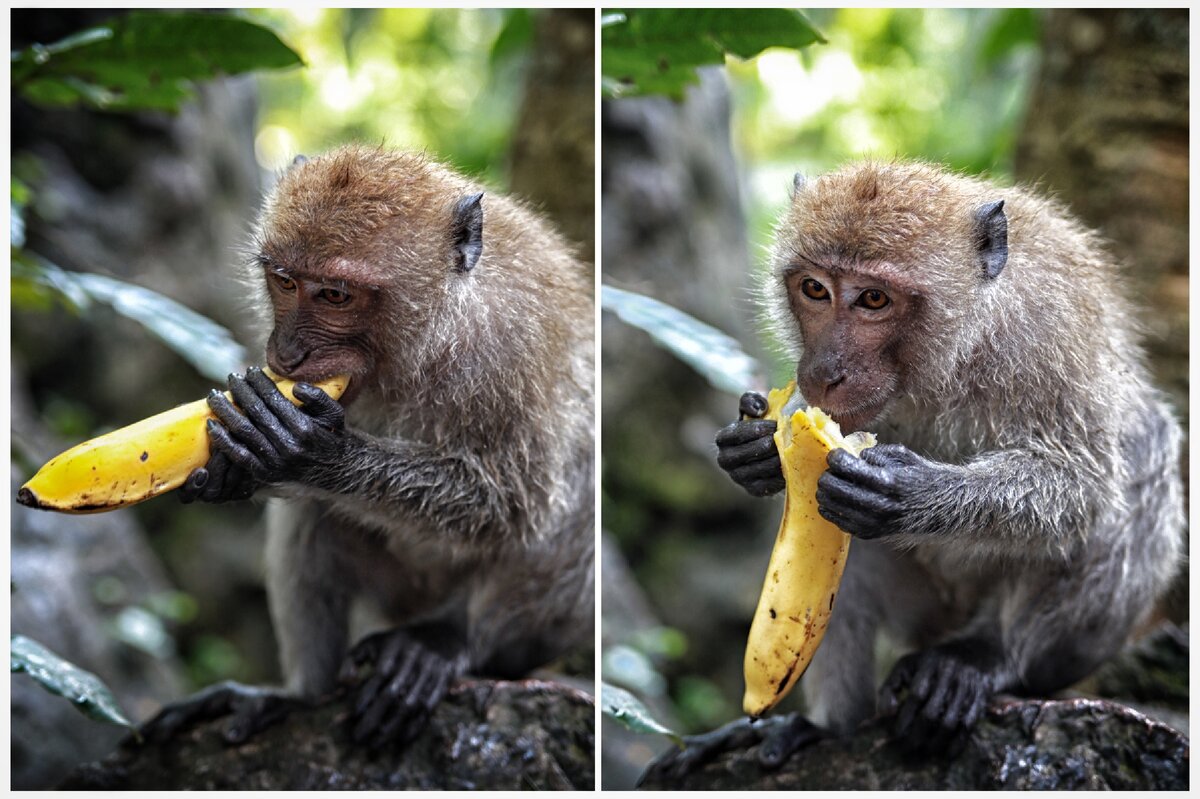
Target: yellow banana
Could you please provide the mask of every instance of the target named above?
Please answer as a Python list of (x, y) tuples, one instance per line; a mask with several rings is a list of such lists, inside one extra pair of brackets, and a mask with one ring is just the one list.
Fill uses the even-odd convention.
[[(138, 503), (181, 486), (192, 470), (205, 465), (209, 457), (209, 443), (205, 422), (213, 416), (205, 400), (198, 400), (172, 409), (82, 443), (53, 458), (19, 489), (17, 501), (30, 507), (75, 514), (102, 512)], [(336, 400), (343, 394), (349, 381), (348, 376), (339, 376), (316, 385)], [(300, 404), (292, 394), (293, 381), (284, 379), (264, 370), (293, 403)]]
[(745, 684), (744, 711), (754, 718), (760, 717), (785, 697), (801, 676), (824, 636), (849, 549), (850, 537), (818, 514), (816, 497), (817, 481), (826, 468), (826, 454), (837, 446), (857, 454), (876, 443), (873, 433), (856, 433), (843, 437), (838, 426), (826, 413), (814, 407), (788, 414), (784, 409), (795, 388), (794, 382), (769, 393), (766, 418), (777, 420), (775, 443), (780, 454), (786, 485), (785, 509), (748, 639), (744, 663)]

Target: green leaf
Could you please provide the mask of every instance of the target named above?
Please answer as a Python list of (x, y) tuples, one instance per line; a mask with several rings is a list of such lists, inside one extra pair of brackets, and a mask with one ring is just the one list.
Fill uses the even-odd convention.
[(660, 344), (697, 371), (717, 389), (740, 397), (749, 387), (760, 383), (761, 368), (756, 359), (746, 353), (736, 339), (664, 303), (646, 296), (604, 285), (601, 291), (601, 308), (614, 312), (624, 321), (647, 332)]
[(86, 310), (94, 300), (109, 305), (117, 312), (141, 324), (196, 368), (198, 372), (215, 381), (223, 381), (229, 373), (239, 371), (246, 359), (245, 348), (235, 341), (230, 331), (209, 319), (158, 293), (142, 287), (97, 274), (70, 272), (44, 260), (33, 262), (23, 259), (13, 263), (14, 284), (18, 279), (33, 282), (55, 291), (75, 307)]
[(191, 95), (190, 82), (259, 69), (277, 69), (303, 64), (301, 58), (268, 29), (244, 19), (222, 13), (134, 12), (97, 28), (87, 30), (50, 45), (35, 45), (12, 54), (12, 84), (29, 100), (46, 105), (84, 104), (108, 110), (154, 109), (174, 110)]
[(513, 54), (526, 50), (532, 43), (534, 36), (534, 18), (530, 9), (519, 9), (506, 9), (502, 27), (493, 42), (489, 55), (489, 64), (494, 68), (497, 63)]
[(602, 681), (601, 686), (601, 709), (603, 713), (630, 730), (639, 733), (654, 733), (669, 736), (677, 745), (683, 746), (682, 738), (679, 734), (655, 720), (643, 703), (627, 691)]
[(606, 12), (602, 22), (602, 87), (608, 96), (627, 96), (658, 93), (681, 99), (684, 87), (696, 81), (695, 68), (706, 65), (723, 64), (726, 54), (748, 59), (770, 47), (802, 48), (825, 40), (800, 12), (792, 9), (634, 9)]
[(51, 693), (62, 696), (71, 701), (81, 712), (93, 719), (132, 729), (134, 725), (126, 718), (108, 687), (96, 675), (83, 670), (60, 657), (32, 639), (19, 635), (11, 635), (10, 664), (12, 673), (25, 672)]

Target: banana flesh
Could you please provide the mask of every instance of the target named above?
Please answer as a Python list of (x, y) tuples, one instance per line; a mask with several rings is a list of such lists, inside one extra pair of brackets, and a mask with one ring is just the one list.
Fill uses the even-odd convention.
[(820, 644), (828, 624), (849, 549), (850, 536), (818, 514), (816, 497), (817, 481), (826, 468), (826, 454), (837, 446), (857, 454), (876, 443), (873, 433), (856, 433), (843, 437), (836, 422), (817, 407), (790, 413), (787, 407), (795, 388), (794, 382), (769, 393), (766, 418), (777, 420), (775, 442), (780, 455), (786, 484), (785, 509), (748, 639), (744, 662), (745, 688), (743, 707), (748, 716), (759, 718), (784, 698), (796, 684)]
[[(205, 422), (213, 416), (205, 400), (199, 400), (172, 409), (82, 443), (53, 458), (19, 489), (17, 501), (29, 507), (74, 514), (103, 512), (135, 504), (179, 487), (194, 469), (205, 465), (209, 457), (209, 442)], [(347, 375), (315, 384), (336, 400), (342, 395), (350, 381)], [(292, 393), (294, 383), (264, 370), (289, 400), (299, 405)]]

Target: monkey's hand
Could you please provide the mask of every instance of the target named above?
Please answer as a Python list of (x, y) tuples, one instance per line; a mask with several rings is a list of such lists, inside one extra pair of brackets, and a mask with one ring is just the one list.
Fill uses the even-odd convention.
[(166, 706), (154, 717), (141, 726), (140, 732), (145, 739), (151, 741), (165, 741), (174, 737), (184, 728), (199, 722), (230, 715), (230, 720), (225, 726), (223, 737), (229, 745), (241, 744), (262, 730), (284, 719), (292, 710), (305, 705), (305, 701), (276, 689), (243, 685), (230, 680), (207, 688), (188, 698)]
[(885, 444), (866, 449), (859, 458), (842, 449), (834, 449), (827, 456), (828, 470), (819, 478), (816, 496), (820, 515), (846, 532), (864, 540), (905, 533), (929, 533), (933, 530), (914, 529), (908, 522), (910, 511), (932, 489), (943, 488), (952, 467), (925, 459), (900, 444)]
[(967, 741), (969, 733), (981, 717), (991, 697), (1003, 688), (1003, 680), (997, 667), (995, 650), (983, 641), (961, 640), (907, 655), (898, 661), (880, 690), (879, 708), (883, 715), (894, 715), (893, 730), (895, 738), (913, 752), (956, 754)]
[(296, 407), (259, 368), (251, 367), (244, 377), (229, 375), (228, 384), (234, 403), (214, 389), (207, 399), (209, 406), (219, 421), (208, 421), (208, 430), (212, 454), (207, 465), (194, 471), (183, 487), (185, 503), (196, 499), (212, 502), (246, 498), (259, 486), (293, 482), (308, 483), (320, 468), (345, 462), (352, 440), (345, 428), (344, 408), (322, 390), (306, 383), (295, 383), (292, 394), (304, 404)]
[(370, 664), (373, 672), (352, 697), (351, 715), (348, 721), (353, 741), (377, 749), (393, 743), (403, 745), (412, 741), (424, 728), (433, 710), (447, 692), (451, 683), (466, 671), (468, 658), (461, 645), (431, 631), (423, 636), (424, 627), (381, 632), (366, 637), (351, 650), (342, 674), (342, 682), (348, 682), (362, 665)]
[(749, 748), (757, 744), (756, 759), (762, 767), (769, 770), (776, 769), (796, 751), (828, 734), (798, 713), (753, 721), (746, 716), (707, 733), (683, 737), (684, 747), (666, 752), (652, 762), (639, 780), (639, 786), (649, 781), (660, 787), (667, 787), (698, 771), (723, 752)]
[(740, 398), (739, 409), (742, 418), (721, 429), (716, 436), (718, 451), (718, 464), (739, 485), (754, 496), (768, 496), (782, 491), (785, 486), (780, 458), (773, 436), (777, 426), (775, 421), (762, 419), (768, 408), (767, 398), (757, 392), (747, 392)]

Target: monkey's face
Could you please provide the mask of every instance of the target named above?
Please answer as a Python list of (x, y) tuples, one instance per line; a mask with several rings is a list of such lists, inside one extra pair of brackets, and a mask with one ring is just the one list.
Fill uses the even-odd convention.
[(356, 283), (339, 274), (337, 265), (327, 266), (318, 274), (308, 273), (302, 269), (277, 265), (264, 260), (265, 277), (273, 308), (274, 326), (267, 343), (267, 363), (275, 372), (297, 381), (315, 382), (340, 374), (349, 374), (352, 379), (343, 404), (357, 392), (355, 377), (361, 378), (371, 373), (375, 367), (373, 352), (370, 320), (376, 316), (375, 307), (378, 303), (377, 288)]
[(799, 326), (803, 352), (797, 366), (797, 383), (806, 401), (827, 411), (846, 431), (864, 429), (883, 414), (893, 397), (902, 389), (903, 331), (912, 323), (917, 299), (899, 286), (872, 277), (844, 271), (831, 272), (806, 261), (784, 269), (784, 279), (790, 309)]

